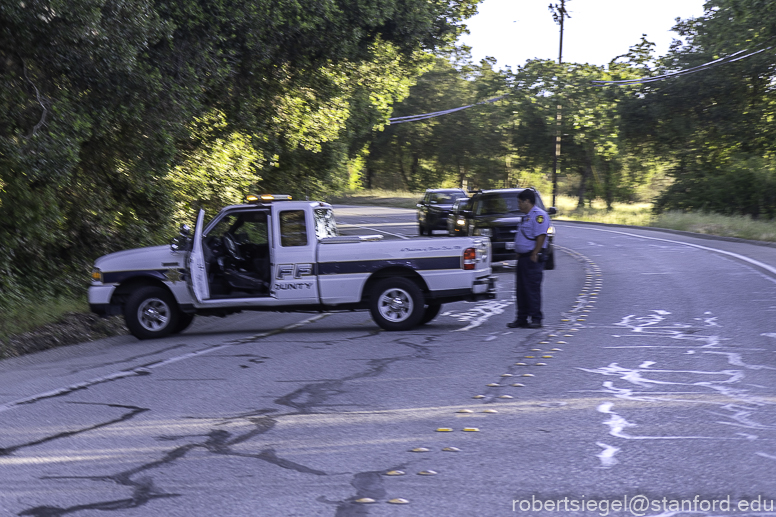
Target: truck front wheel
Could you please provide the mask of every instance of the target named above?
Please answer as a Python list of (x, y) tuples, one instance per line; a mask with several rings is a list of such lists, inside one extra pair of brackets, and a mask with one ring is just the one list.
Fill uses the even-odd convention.
[(165, 337), (175, 331), (178, 326), (180, 312), (175, 301), (170, 293), (163, 288), (152, 286), (146, 286), (138, 289), (131, 294), (127, 300), (124, 314), (127, 327), (132, 335), (139, 339), (148, 339)]
[(373, 318), (380, 327), (390, 331), (411, 329), (419, 324), (424, 313), (424, 302), (423, 295), (420, 289), (415, 283), (408, 279), (400, 277), (382, 279), (375, 285), (370, 298), (370, 311)]

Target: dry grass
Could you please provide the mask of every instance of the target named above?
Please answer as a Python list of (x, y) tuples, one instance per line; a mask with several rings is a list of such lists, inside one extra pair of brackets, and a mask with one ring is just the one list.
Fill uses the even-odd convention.
[(760, 220), (754, 220), (747, 216), (727, 216), (715, 214), (697, 213), (667, 212), (655, 218), (651, 226), (705, 234), (754, 240), (776, 242), (776, 221)]
[(85, 297), (80, 299), (72, 299), (64, 298), (45, 300), (29, 300), (25, 302), (19, 302), (10, 306), (4, 306), (0, 312), (0, 357), (18, 355), (8, 350), (10, 338), (20, 335), (59, 320), (69, 313), (86, 313), (90, 311)]
[(614, 224), (619, 224), (639, 226), (650, 226), (654, 218), (651, 204), (647, 203), (628, 204), (624, 203), (614, 203), (612, 210), (607, 210), (604, 200), (593, 200), (592, 207), (586, 206), (581, 209), (577, 209), (577, 198), (568, 196), (557, 196), (556, 202), (559, 213), (552, 219), (561, 220), (572, 220)]
[(61, 298), (43, 301), (39, 300), (32, 300), (16, 304), (10, 307), (4, 307), (0, 315), (0, 341), (4, 340), (10, 335), (23, 333), (55, 320), (70, 312), (89, 312), (88, 304), (85, 298), (78, 299)]
[(689, 213), (674, 211), (656, 215), (652, 211), (652, 205), (648, 203), (631, 204), (615, 203), (612, 210), (607, 210), (603, 200), (595, 200), (591, 206), (578, 210), (576, 198), (561, 195), (557, 199), (559, 214), (553, 219), (560, 220), (572, 220), (662, 228), (712, 235), (764, 241), (776, 242), (776, 221), (755, 220), (747, 216), (729, 216), (706, 213)]
[(386, 206), (404, 208), (416, 208), (416, 203), (423, 198), (424, 193), (414, 193), (407, 191), (394, 191), (388, 190), (374, 189), (370, 190), (349, 191), (335, 195), (328, 196), (327, 202), (334, 204), (341, 204)]

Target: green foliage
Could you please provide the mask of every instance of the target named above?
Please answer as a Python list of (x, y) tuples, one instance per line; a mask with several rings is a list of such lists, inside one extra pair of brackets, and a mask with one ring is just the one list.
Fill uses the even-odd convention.
[[(485, 187), (505, 181), (503, 135), (500, 127), (506, 113), (502, 104), (486, 105), (423, 121), (391, 125), (375, 137), (371, 143), (364, 173), (364, 186), (368, 188), (404, 188), (414, 191), (443, 186), (460, 186), (465, 178), (471, 186), (478, 185)], [(417, 84), (410, 89), (410, 96), (395, 107), (392, 117), (398, 117), (448, 109), (475, 103), (504, 92), (506, 85), (502, 75), (493, 71), (491, 63), (485, 60), (478, 66), (466, 65), (457, 70), (447, 59), (436, 58), (431, 69), (419, 78)]]
[(24, 296), (27, 291), (43, 297), (84, 288), (83, 280), (94, 257), (117, 249), (166, 241), (171, 222), (192, 199), (209, 208), (236, 200), (250, 184), (293, 193), (318, 192), (348, 182), (348, 165), (363, 151), (372, 128), (388, 118), (391, 103), (403, 97), (424, 59), (423, 52), (449, 46), (464, 28), (461, 22), (476, 11), (476, 0), (445, 0), (420, 3), (408, 0), (341, 0), (321, 3), (317, 0), (252, 1), (236, 0), (71, 0), (25, 0), (0, 4), (0, 305)]
[(470, 187), (495, 188), (518, 185), (535, 185), (549, 197), (554, 160), (556, 131), (562, 132), (561, 155), (557, 170), (564, 176), (579, 180), (561, 182), (568, 188), (574, 186), (580, 205), (587, 199), (603, 197), (610, 207), (616, 201), (631, 201), (637, 198), (643, 186), (651, 182), (659, 167), (657, 160), (646, 155), (638, 142), (621, 139), (621, 106), (633, 89), (600, 88), (590, 82), (599, 79), (629, 79), (641, 76), (651, 55), (652, 44), (645, 40), (631, 49), (622, 62), (615, 60), (607, 67), (532, 60), (516, 70), (495, 72), (488, 59), (475, 66), (468, 62), (465, 55), (453, 55), (454, 63), (438, 57), (433, 69), (421, 76), (406, 100), (395, 107), (394, 116), (419, 114), (472, 104), (508, 92), (504, 99), (437, 118), (391, 126), (371, 142), (363, 182), (365, 187), (404, 188), (417, 191), (432, 187), (461, 185), (465, 179)]
[[(260, 179), (256, 172), (265, 160), (259, 151), (252, 146), (248, 137), (237, 132), (225, 134), (226, 124), (222, 113), (216, 112), (195, 122), (191, 137), (200, 141), (192, 145), (192, 150), (185, 154), (185, 160), (170, 171), (166, 179), (170, 183), (175, 203), (174, 223), (178, 225), (184, 223), (191, 224), (197, 209), (204, 209), (212, 215), (223, 206), (244, 202), (246, 196)], [(219, 134), (215, 139), (213, 133)]]
[[(732, 63), (721, 65), (706, 71), (643, 86), (626, 102), (622, 125), (625, 138), (641, 146), (647, 155), (659, 156), (673, 182), (656, 203), (656, 210), (708, 211), (773, 218), (776, 214), (776, 198), (774, 194), (776, 159), (776, 106), (773, 87), (775, 77), (776, 59), (771, 50)], [(687, 42), (674, 45), (669, 54), (653, 63), (646, 72), (650, 75), (690, 68), (742, 50), (754, 51), (771, 45), (776, 31), (776, 8), (773, 3), (756, 0), (713, 0), (706, 3), (705, 15), (698, 19), (679, 22), (675, 29)]]
[(776, 215), (776, 164), (773, 159), (765, 159), (754, 156), (747, 157), (738, 155), (720, 162), (700, 161), (681, 165), (673, 172), (677, 179), (663, 194), (656, 204), (655, 209), (658, 213), (668, 210), (679, 210), (687, 212), (712, 212), (727, 215), (745, 215), (773, 219)]
[(579, 208), (583, 205), (586, 199), (603, 198), (610, 209), (615, 201), (633, 201), (639, 187), (649, 181), (655, 170), (639, 156), (639, 147), (621, 137), (621, 109), (623, 102), (632, 91), (628, 88), (603, 88), (593, 84), (593, 80), (620, 80), (638, 78), (641, 74), (640, 65), (648, 58), (652, 44), (644, 40), (633, 48), (623, 63), (616, 58), (606, 67), (570, 63), (560, 64), (550, 61), (529, 61), (512, 76), (515, 125), (513, 140), (518, 167), (551, 171), (554, 165), (556, 135), (561, 134), (561, 151), (557, 166), (558, 174), (575, 176), (579, 179), (575, 184)]

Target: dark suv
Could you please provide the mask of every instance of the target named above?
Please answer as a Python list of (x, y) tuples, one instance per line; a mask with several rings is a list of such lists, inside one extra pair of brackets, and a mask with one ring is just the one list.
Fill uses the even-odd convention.
[(418, 207), (417, 216), (420, 236), (426, 234), (431, 235), (433, 230), (447, 230), (447, 217), (451, 210), (455, 200), (459, 198), (468, 197), (466, 192), (461, 189), (427, 189), (423, 199), (416, 206)]
[[(512, 244), (506, 245), (514, 242), (517, 226), (524, 214), (519, 210), (517, 195), (525, 189), (519, 188), (509, 189), (486, 190), (475, 193), (471, 200), (471, 209), (466, 211), (467, 235), (472, 236), (486, 236), (490, 238), (492, 247), (492, 258), (494, 262), (502, 260), (513, 260), (517, 258)], [(545, 269), (554, 269), (554, 244), (555, 228), (551, 223), (548, 232), (548, 255), (545, 265)], [(536, 206), (546, 211), (550, 216), (558, 213), (554, 207), (546, 208), (538, 192), (534, 188), (528, 187), (536, 193)]]

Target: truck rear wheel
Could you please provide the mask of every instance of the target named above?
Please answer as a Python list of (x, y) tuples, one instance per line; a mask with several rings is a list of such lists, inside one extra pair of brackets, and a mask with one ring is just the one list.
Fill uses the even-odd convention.
[(126, 324), (131, 334), (139, 339), (149, 339), (165, 337), (175, 331), (178, 326), (180, 312), (175, 301), (170, 293), (161, 287), (147, 286), (138, 289), (131, 294), (127, 300), (124, 314)]
[(380, 327), (390, 331), (411, 329), (419, 324), (424, 314), (424, 302), (423, 295), (419, 287), (411, 280), (401, 277), (382, 279), (375, 285), (370, 298), (370, 311), (373, 318)]

